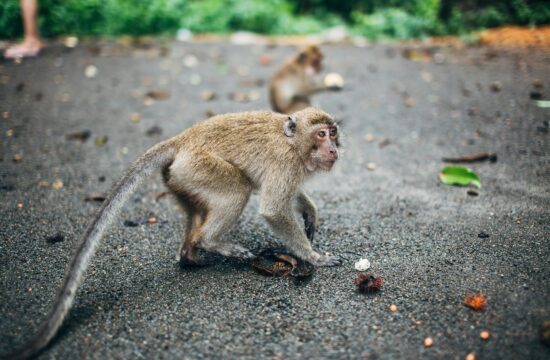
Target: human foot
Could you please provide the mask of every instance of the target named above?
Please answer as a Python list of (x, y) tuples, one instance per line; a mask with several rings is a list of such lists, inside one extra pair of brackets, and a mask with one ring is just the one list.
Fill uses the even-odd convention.
[(30, 57), (34, 57), (38, 55), (41, 50), (43, 46), (40, 40), (36, 39), (26, 39), (21, 43), (13, 46), (4, 51), (4, 58), (8, 59), (12, 59)]

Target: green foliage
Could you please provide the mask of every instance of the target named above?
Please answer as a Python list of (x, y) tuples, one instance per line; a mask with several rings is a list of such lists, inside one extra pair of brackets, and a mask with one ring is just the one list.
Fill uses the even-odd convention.
[[(135, 35), (173, 33), (179, 28), (184, 27), (196, 32), (213, 32), (224, 33), (240, 30), (271, 34), (300, 34), (318, 32), (335, 25), (345, 25), (355, 33), (365, 35), (371, 38), (392, 37), (401, 39), (441, 34), (463, 34), (472, 30), (509, 24), (532, 25), (550, 24), (550, 3), (546, 0), (371, 0), (344, 1), (340, 0), (283, 0), (38, 0), (40, 6), (39, 19), (41, 34), (46, 37), (74, 34), (84, 36), (120, 35), (124, 34)], [(23, 34), (18, 0), (2, 0), (0, 4), (0, 38), (12, 38)]]
[(381, 37), (388, 37), (400, 39), (417, 38), (429, 35), (435, 27), (435, 22), (428, 19), (412, 15), (398, 8), (390, 8), (377, 11), (373, 14), (367, 15), (357, 11), (352, 13), (352, 20), (354, 24), (354, 29), (360, 34), (369, 38), (374, 39)]

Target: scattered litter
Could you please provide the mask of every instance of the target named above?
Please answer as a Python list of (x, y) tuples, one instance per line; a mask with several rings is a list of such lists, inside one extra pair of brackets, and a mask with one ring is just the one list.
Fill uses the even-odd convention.
[(365, 136), (365, 140), (368, 142), (373, 142), (375, 139), (374, 135), (371, 133), (367, 133)]
[(383, 148), (388, 145), (390, 144), (390, 140), (386, 138), (381, 138), (378, 145), (380, 147), (378, 148)]
[(402, 53), (403, 57), (411, 61), (426, 62), (427, 62), (431, 61), (432, 57), (432, 55), (429, 50), (421, 49), (423, 50), (411, 49), (404, 49)]
[(73, 36), (69, 36), (64, 39), (64, 45), (69, 48), (75, 48), (78, 44), (79, 41), (77, 37)]
[(199, 62), (196, 56), (192, 55), (188, 55), (184, 57), (183, 62), (186, 67), (191, 68), (195, 67), (197, 66)]
[(24, 204), (22, 203), (17, 203), (17, 205), (16, 205), (18, 209), (22, 209), (24, 206)]
[(430, 337), (426, 337), (428, 338), (425, 338), (423, 343), (426, 348), (429, 348), (433, 346), (433, 339)]
[(368, 170), (373, 171), (375, 170), (377, 166), (376, 165), (376, 164), (372, 162), (368, 162), (366, 166)]
[(52, 188), (56, 190), (60, 190), (64, 185), (61, 179), (56, 179), (52, 184)]
[(490, 337), (490, 332), (486, 330), (483, 330), (480, 334), (480, 338), (484, 340), (488, 340)]
[(550, 322), (549, 320), (545, 320), (541, 326), (540, 331), (540, 338), (542, 342), (548, 346), (550, 346)]
[(233, 101), (240, 102), (250, 102), (259, 99), (260, 95), (260, 93), (256, 91), (252, 91), (248, 93), (244, 92), (240, 92), (238, 91), (231, 94), (231, 98)]
[(476, 311), (483, 311), (485, 310), (487, 306), (486, 298), (482, 293), (479, 293), (475, 294), (467, 295), (464, 299), (464, 304), (468, 307)]
[(130, 120), (133, 122), (139, 122), (141, 118), (141, 115), (138, 113), (136, 112), (132, 112), (130, 116)]
[(97, 146), (102, 146), (106, 144), (108, 140), (108, 137), (105, 135), (101, 135), (96, 138), (95, 142)]
[(344, 82), (343, 78), (340, 74), (336, 73), (330, 73), (325, 76), (323, 81), (325, 85), (326, 86), (335, 89), (339, 89), (343, 88), (344, 84)]
[[(376, 292), (380, 290), (383, 284), (383, 279), (380, 277), (376, 277), (370, 273), (360, 273), (355, 280), (355, 284), (359, 292), (364, 293), (372, 293)], [(394, 312), (398, 309), (395, 306), (395, 311), (391, 311), (392, 307), (390, 305), (390, 311)], [(396, 305), (391, 305), (394, 306)]]
[(464, 163), (479, 162), (488, 160), (493, 163), (497, 161), (498, 159), (496, 153), (479, 153), (481, 154), (470, 155), (457, 157), (455, 158), (445, 158), (447, 157), (442, 158), (442, 161), (452, 163)]
[(471, 170), (471, 169), (459, 166), (446, 166), (439, 174), (439, 178), (442, 183), (449, 185), (455, 185), (466, 186), (471, 184), (477, 187), (477, 188), (481, 188), (481, 184), (478, 175)]
[(107, 193), (103, 192), (95, 192), (90, 194), (89, 194), (84, 197), (84, 201), (90, 201), (103, 202), (107, 197)]
[(267, 66), (271, 64), (272, 62), (272, 57), (264, 54), (260, 58), (260, 64), (264, 66)]
[(534, 92), (530, 92), (530, 99), (533, 100), (542, 100), (542, 93), (541, 93), (537, 91), (532, 91)]
[(49, 182), (44, 180), (42, 180), (38, 182), (38, 187), (41, 188), (48, 188), (49, 186)]
[(466, 355), (465, 360), (476, 360), (476, 358), (475, 353), (470, 353)]
[(201, 96), (202, 100), (206, 101), (210, 101), (215, 99), (216, 98), (216, 94), (213, 91), (209, 90), (204, 90), (201, 94)]
[(403, 103), (408, 107), (414, 107), (416, 104), (416, 102), (412, 97), (408, 96), (403, 100)]
[(59, 233), (56, 234), (48, 237), (46, 237), (46, 242), (52, 244), (56, 243), (61, 242), (65, 239), (65, 236), (63, 234)]
[(14, 154), (12, 160), (14, 162), (21, 162), (22, 160), (22, 155), (20, 154)]
[(91, 131), (89, 130), (81, 130), (83, 131), (74, 132), (65, 134), (65, 139), (68, 140), (79, 140), (83, 142), (87, 140), (91, 135)]
[(501, 82), (497, 81), (494, 82), (490, 84), (490, 90), (496, 93), (496, 92), (500, 92), (502, 88), (502, 86)]
[(480, 238), (488, 238), (491, 236), (485, 232), (484, 233), (483, 231), (479, 233), (478, 236)]
[(161, 135), (163, 131), (162, 128), (157, 125), (154, 125), (146, 131), (146, 135), (150, 136)]
[(170, 94), (166, 91), (162, 91), (158, 90), (156, 91), (150, 91), (145, 94), (145, 99), (151, 99), (157, 101), (161, 100), (165, 100), (169, 98), (170, 96)]
[(202, 81), (202, 79), (200, 75), (198, 74), (192, 74), (190, 77), (190, 84), (193, 85), (199, 85)]
[(356, 262), (354, 266), (356, 270), (361, 271), (365, 271), (370, 268), (371, 264), (369, 260), (361, 258), (360, 260)]
[(535, 100), (534, 102), (536, 106), (540, 107), (541, 108), (550, 108), (550, 100)]
[(149, 217), (148, 217), (146, 221), (147, 223), (152, 224), (159, 222), (157, 221), (159, 220), (155, 217), (153, 216)]
[(477, 191), (473, 189), (468, 189), (467, 192), (468, 195), (473, 197), (477, 197), (479, 195), (478, 191)]
[(390, 305), (389, 310), (391, 312), (396, 312), (397, 310), (397, 306), (395, 304), (391, 304), (393, 305)]
[(127, 227), (137, 227), (139, 224), (136, 222), (129, 220), (124, 220), (123, 225)]
[(293, 257), (277, 249), (268, 249), (261, 252), (257, 257), (252, 260), (251, 264), (252, 268), (262, 275), (271, 276), (291, 276), (297, 278), (303, 278), (311, 276), (314, 271), (314, 266), (309, 263)]
[(87, 78), (93, 78), (98, 75), (98, 70), (96, 66), (92, 65), (87, 65), (84, 72)]

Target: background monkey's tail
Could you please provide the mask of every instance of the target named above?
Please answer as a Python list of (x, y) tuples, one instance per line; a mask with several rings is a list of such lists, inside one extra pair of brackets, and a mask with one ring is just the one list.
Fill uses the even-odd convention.
[(173, 161), (177, 148), (173, 139), (169, 139), (152, 147), (134, 162), (103, 203), (95, 218), (88, 227), (83, 238), (79, 243), (69, 264), (67, 274), (51, 310), (46, 319), (39, 329), (35, 337), (20, 350), (5, 356), (6, 359), (26, 359), (38, 354), (51, 340), (56, 334), (64, 319), (71, 307), (78, 287), (91, 257), (95, 251), (104, 231), (118, 212), (126, 200), (130, 196), (141, 181), (155, 171), (168, 165)]

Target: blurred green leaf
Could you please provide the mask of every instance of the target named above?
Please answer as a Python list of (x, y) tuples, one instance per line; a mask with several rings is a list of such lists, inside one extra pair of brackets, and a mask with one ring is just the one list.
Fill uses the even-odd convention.
[(466, 186), (471, 184), (477, 187), (477, 188), (481, 188), (480, 180), (477, 174), (470, 169), (465, 167), (459, 166), (446, 166), (439, 174), (439, 178), (442, 183), (449, 185), (455, 185)]

